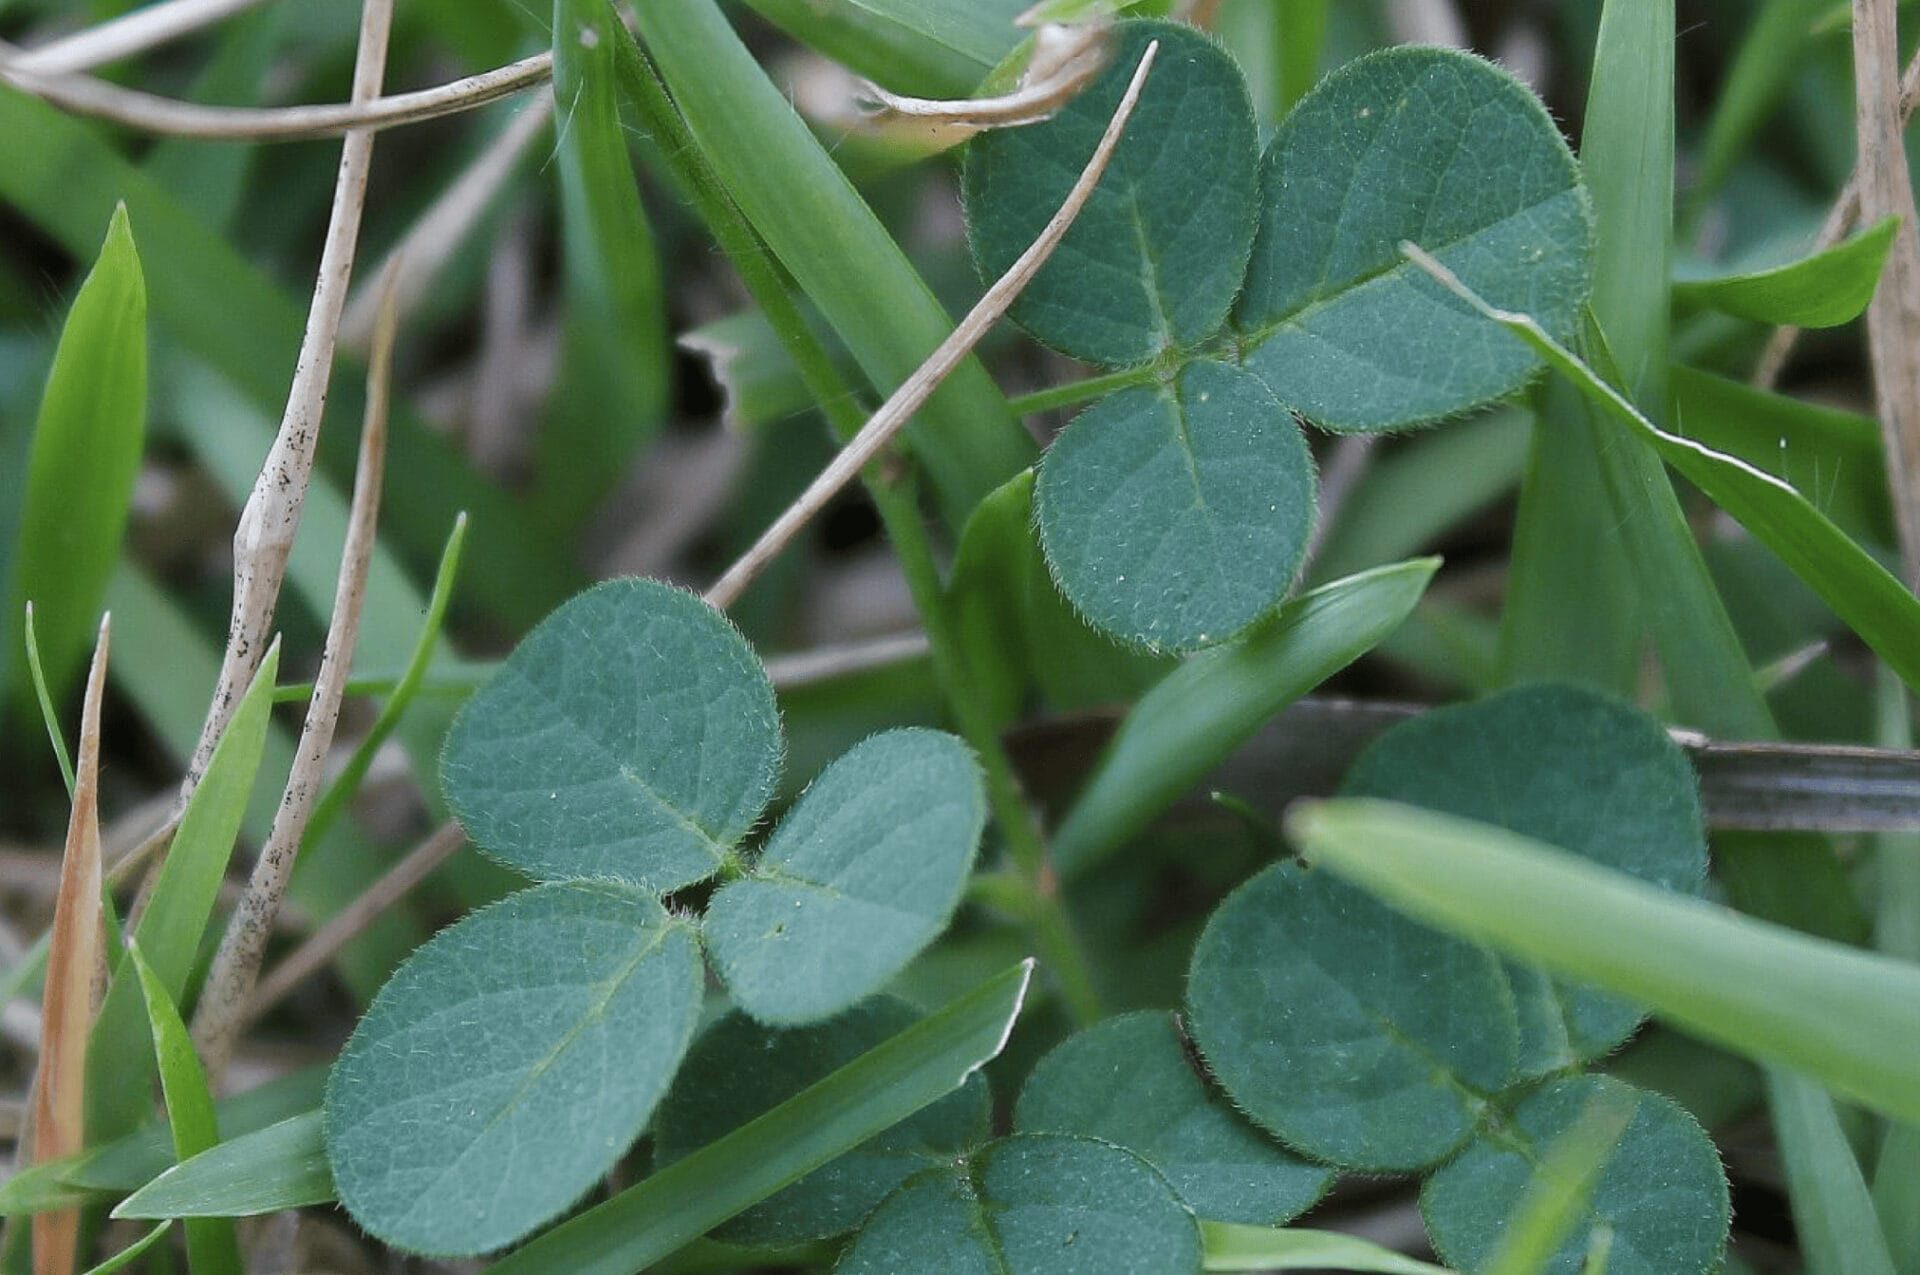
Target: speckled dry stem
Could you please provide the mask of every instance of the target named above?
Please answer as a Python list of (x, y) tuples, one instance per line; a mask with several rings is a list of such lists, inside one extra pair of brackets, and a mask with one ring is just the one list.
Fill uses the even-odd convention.
[[(39, 1066), (31, 1094), (34, 1160), (40, 1164), (78, 1153), (84, 1147), (84, 1087), (87, 1042), (94, 1016), (96, 980), (102, 965), (102, 848), (97, 802), (101, 736), (100, 715), (109, 645), (109, 625), (103, 619), (86, 690), (76, 764), (76, 780), (46, 968)], [(35, 1275), (68, 1275), (75, 1267), (79, 1222), (77, 1209), (36, 1213), (32, 1225)]]
[(1853, 0), (1860, 219), (1870, 223), (1889, 216), (1901, 217), (1882, 279), (1867, 315), (1876, 399), (1887, 456), (1887, 468), (1906, 580), (1910, 587), (1920, 586), (1920, 232), (1915, 231), (1916, 210), (1902, 134), (1895, 0)]
[(732, 605), (819, 511), (879, 455), (1005, 313), (1058, 247), (1097, 187), (1138, 102), (1160, 45), (1150, 43), (1098, 146), (1065, 201), (1038, 238), (978, 302), (957, 328), (882, 406), (804, 492), (705, 594), (708, 603), (721, 611)]
[(397, 316), (390, 284), (369, 370), (366, 412), (352, 503), (328, 634), (289, 779), (268, 837), (215, 956), (193, 1023), (193, 1035), (211, 1081), (217, 1082), (237, 1040), (308, 825), (324, 785), (324, 772), (350, 675), (365, 598), (367, 576), (375, 541), (385, 462), (394, 330)]

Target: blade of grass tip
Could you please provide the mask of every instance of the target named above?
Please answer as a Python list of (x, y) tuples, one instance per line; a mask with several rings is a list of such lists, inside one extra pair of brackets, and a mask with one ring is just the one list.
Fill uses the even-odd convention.
[(1348, 879), (1419, 920), (1649, 1007), (1656, 1015), (1694, 1034), (1752, 1057), (1796, 1069), (1888, 1116), (1909, 1121), (1920, 1115), (1920, 1015), (1920, 968), (1747, 916), (1705, 900), (1672, 894), (1542, 843), (1495, 827), (1388, 802), (1333, 800), (1297, 803), (1285, 821), (1289, 837), (1313, 863)]
[(45, 676), (35, 627), (33, 602), (27, 601), (24, 608), (23, 637), (29, 672), (51, 746), (70, 799), (75, 790), (75, 775), (72, 761)]
[(464, 512), (458, 516), (440, 558), (424, 620), (406, 666), (382, 706), (371, 729), (317, 803), (302, 844), (316, 845), (329, 831), (357, 793), (380, 748), (390, 738), (421, 689), (436, 651), (458, 575), (468, 522)]
[(84, 1275), (107, 1275), (125, 1269), (144, 1255), (167, 1234), (173, 1224), (170, 1219), (157, 1224), (134, 1242), (103, 1262), (89, 1269)]
[[(214, 1106), (205, 1074), (172, 997), (135, 942), (128, 949), (128, 962), (133, 966), (146, 1008), (176, 1159), (183, 1162), (217, 1144), (220, 1140)], [(230, 1219), (198, 1218), (185, 1221), (188, 1258), (193, 1275), (243, 1275), (244, 1269), (233, 1223)]]
[(1826, 1275), (1897, 1275), (1860, 1165), (1840, 1123), (1833, 1100), (1823, 1088), (1806, 1077), (1782, 1067), (1768, 1067), (1765, 1074), (1773, 1121), (1787, 1177), (1799, 1251), (1809, 1270)]
[[(101, 845), (97, 804), (101, 740), (100, 718), (110, 640), (110, 622), (103, 618), (87, 684), (78, 748), (76, 785), (48, 956), (39, 1065), (31, 1093), (33, 1153), (36, 1163), (62, 1159), (83, 1149), (87, 1042), (92, 1023), (95, 980), (103, 959), (100, 899), (102, 884)], [(77, 1210), (63, 1210), (35, 1215), (32, 1225), (35, 1275), (66, 1275), (76, 1262), (80, 1219)]]
[(1596, 1182), (1635, 1113), (1637, 1103), (1631, 1092), (1609, 1087), (1596, 1095), (1573, 1128), (1555, 1142), (1549, 1150), (1506, 1227), (1505, 1235), (1482, 1275), (1538, 1275), (1548, 1269), (1557, 1250), (1575, 1228), (1591, 1201)]
[(1157, 55), (1160, 43), (1150, 42), (1098, 145), (1062, 205), (1033, 243), (987, 292), (958, 326), (910, 376), (798, 498), (706, 594), (707, 602), (724, 611), (820, 511), (882, 451), (932, 397), (944, 381), (970, 357), (974, 346), (992, 329), (1059, 246), (1097, 187), (1137, 105)]
[[(391, 275), (369, 370), (360, 457), (334, 603), (314, 695), (308, 707), (292, 768), (269, 834), (215, 956), (195, 1014), (194, 1036), (211, 1077), (221, 1076), (232, 1051), (245, 1009), (250, 1001), (276, 917), (285, 898), (321, 785), (356, 647), (383, 490), (389, 402), (398, 311)], [(384, 24), (391, 16), (391, 0), (369, 0), (369, 20)]]

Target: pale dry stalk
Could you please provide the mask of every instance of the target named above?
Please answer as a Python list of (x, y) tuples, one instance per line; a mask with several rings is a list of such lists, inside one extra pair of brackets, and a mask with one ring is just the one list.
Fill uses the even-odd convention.
[(190, 34), (260, 4), (264, 0), (159, 0), (65, 37), (15, 55), (9, 63), (12, 68), (34, 75), (56, 75), (77, 73), (137, 55), (165, 43)]
[(1901, 124), (1896, 0), (1854, 0), (1853, 13), (1860, 203), (1861, 219), (1870, 223), (1892, 215), (1901, 219), (1878, 290), (1867, 313), (1869, 345), (1898, 537), (1909, 586), (1920, 588), (1920, 232), (1915, 231), (1916, 211)]
[(289, 779), (267, 839), (214, 958), (193, 1023), (193, 1036), (210, 1080), (217, 1084), (236, 1042), (314, 809), (324, 787), (325, 769), (348, 684), (365, 598), (367, 577), (375, 542), (384, 471), (396, 312), (394, 292), (389, 286), (369, 369), (366, 410), (353, 495), (328, 634)]
[(1158, 41), (1149, 45), (1102, 138), (1059, 210), (1032, 245), (986, 293), (955, 330), (881, 407), (803, 493), (707, 592), (706, 602), (725, 611), (832, 499), (879, 455), (1004, 314), (1061, 243), (1101, 180), (1138, 102), (1159, 49)]
[[(102, 883), (102, 846), (97, 803), (101, 739), (101, 710), (109, 645), (110, 624), (103, 618), (86, 688), (76, 765), (75, 787), (48, 954), (42, 1008), (40, 1058), (31, 1093), (33, 1154), (36, 1164), (59, 1160), (84, 1149), (85, 1053), (94, 1017), (97, 981), (103, 968)], [(68, 1275), (75, 1268), (80, 1220), (77, 1209), (35, 1213), (32, 1228), (35, 1275)]]

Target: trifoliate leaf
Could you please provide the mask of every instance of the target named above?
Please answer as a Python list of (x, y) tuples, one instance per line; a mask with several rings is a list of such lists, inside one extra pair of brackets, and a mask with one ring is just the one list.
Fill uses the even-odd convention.
[(1021, 1132), (1075, 1134), (1101, 1139), (1132, 1151), (1160, 1171), (1191, 1210), (1205, 1219), (1271, 1226), (1282, 1225), (1312, 1205), (1332, 1182), (1333, 1170), (1298, 1159), (1240, 1116), (1199, 1070), (1170, 1015), (1146, 1011), (1112, 1019), (1068, 1039), (1043, 1059), (1024, 1084), (1014, 1121)]
[(541, 881), (609, 877), (663, 893), (712, 875), (766, 806), (777, 776), (782, 743), (772, 690), (759, 660), (726, 620), (690, 593), (653, 581), (630, 579), (603, 584), (570, 600), (535, 628), (455, 721), (441, 766), (448, 798), (477, 847)]
[[(1706, 882), (1707, 853), (1697, 779), (1685, 755), (1656, 721), (1627, 704), (1574, 686), (1542, 685), (1511, 689), (1474, 704), (1435, 710), (1397, 726), (1371, 745), (1353, 765), (1341, 789), (1344, 795), (1384, 798), (1501, 826), (1576, 853), (1665, 888), (1696, 895)], [(1510, 966), (1522, 1024), (1522, 1073), (1535, 1076), (1599, 1057), (1625, 1040), (1644, 1018), (1644, 1011), (1618, 998), (1553, 980), (1519, 966)]]
[[(866, 1001), (839, 1017), (817, 1027), (782, 1030), (763, 1027), (738, 1012), (719, 1021), (695, 1042), (654, 1124), (655, 1164), (664, 1168), (749, 1121), (912, 1025), (918, 1016), (902, 1002), (884, 997)], [(855, 1229), (889, 1193), (914, 1173), (945, 1163), (988, 1138), (991, 1099), (983, 1077), (975, 1075), (966, 1086), (740, 1215), (714, 1233), (717, 1239), (744, 1244), (778, 1244), (830, 1238)]]
[(951, 1275), (1197, 1275), (1203, 1259), (1197, 1224), (1163, 1178), (1142, 1160), (1121, 1148), (1093, 1140), (1055, 1135), (1017, 1135), (994, 1144), (950, 1167), (914, 1176), (875, 1211), (837, 1266), (835, 1275), (893, 1275), (908, 1271), (936, 1271)]
[(1497, 959), (1480, 948), (1418, 925), (1333, 876), (1290, 862), (1269, 867), (1227, 898), (1211, 918), (1194, 951), (1188, 990), (1190, 1032), (1217, 1078), (1239, 1108), (1301, 1152), (1347, 1167), (1382, 1171), (1416, 1169), (1435, 1162), (1462, 1144), (1475, 1128), (1489, 1096), (1505, 1088), (1514, 1076), (1519, 1034), (1511, 992)]
[(1585, 1076), (1556, 1081), (1535, 1093), (1426, 1182), (1421, 1201), (1433, 1246), (1449, 1265), (1464, 1271), (1479, 1270), (1495, 1250), (1553, 1143), (1577, 1125), (1597, 1094), (1634, 1102), (1634, 1111), (1596, 1179), (1586, 1211), (1542, 1275), (1580, 1275), (1594, 1230), (1604, 1225), (1613, 1231), (1607, 1275), (1697, 1275), (1718, 1268), (1730, 1224), (1728, 1186), (1713, 1144), (1692, 1117), (1668, 1099), (1605, 1077)]
[(568, 1208), (614, 1165), (644, 1126), (688, 1047), (702, 1002), (703, 978), (693, 931), (639, 890), (611, 882), (538, 886), (461, 920), (415, 951), (378, 994), (333, 1068), (326, 1096), (326, 1143), (341, 1201), (363, 1229), (398, 1249), (434, 1255), (474, 1255), (509, 1244)]
[(951, 735), (924, 729), (901, 729), (877, 735), (859, 744), (825, 770), (780, 824), (748, 876), (720, 888), (707, 909), (703, 930), (709, 953), (739, 1006), (763, 1024), (792, 1025), (823, 1021), (879, 990), (940, 932), (961, 898), (984, 823), (985, 803), (979, 768), (965, 745)]
[(1087, 88), (1047, 122), (988, 132), (969, 145), (964, 184), (974, 254), (985, 279), (997, 279), (1022, 255), (1051, 220), (1090, 159), (1149, 42), (1160, 41), (1160, 51), (1133, 116), (1095, 193), (1053, 256), (1016, 301), (1010, 315), (1041, 341), (1078, 358), (1113, 365), (1140, 363), (1168, 350), (1195, 346), (1218, 330), (1243, 279), (1253, 234), (1257, 138), (1248, 90), (1237, 64), (1215, 44), (1186, 26), (1134, 21), (1118, 28), (1110, 66)]
[(1295, 579), (1313, 524), (1315, 474), (1310, 452), (1290, 415), (1256, 377), (1227, 364), (1200, 360), (1185, 367), (1172, 385), (1121, 391), (1086, 411), (1055, 441), (1041, 465), (1034, 501), (1044, 550), (1062, 591), (1094, 625), (1127, 641), (1153, 648), (1187, 649), (1224, 641), (1278, 605)]
[(1354, 61), (1326, 78), (1284, 121), (1262, 161), (1260, 229), (1235, 318), (1253, 369), (1283, 401), (1327, 429), (1382, 431), (1429, 422), (1497, 399), (1517, 389), (1540, 365), (1525, 345), (1460, 302), (1401, 255), (1400, 244), (1410, 240), (1437, 257), (1492, 303), (1536, 316), (1554, 332), (1571, 334), (1587, 295), (1592, 267), (1592, 219), (1575, 161), (1541, 103), (1511, 75), (1469, 54), (1434, 48), (1400, 47)]

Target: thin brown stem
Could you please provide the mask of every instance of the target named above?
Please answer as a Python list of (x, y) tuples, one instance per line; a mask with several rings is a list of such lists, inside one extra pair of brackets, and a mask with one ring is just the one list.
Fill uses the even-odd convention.
[(325, 966), (345, 945), (361, 935), (392, 906), (414, 889), (467, 842), (461, 825), (451, 821), (443, 825), (319, 929), (263, 977), (241, 1017), (241, 1028), (253, 1022), (301, 983)]
[(312, 814), (324, 787), (325, 763), (333, 742), (356, 647), (377, 526), (384, 471), (396, 312), (390, 287), (369, 370), (366, 412), (353, 495), (329, 631), (292, 769), (269, 835), (216, 953), (194, 1021), (194, 1037), (211, 1080), (218, 1081), (242, 1028), (264, 955)]
[(77, 73), (130, 57), (194, 32), (261, 4), (264, 0), (159, 0), (78, 32), (16, 55), (11, 61), (12, 68), (35, 75), (53, 75)]
[(1098, 146), (1059, 210), (1032, 245), (980, 300), (957, 328), (886, 402), (806, 490), (708, 591), (705, 600), (721, 611), (732, 605), (805, 526), (894, 439), (904, 426), (1003, 315), (1059, 245), (1097, 187), (1139, 99), (1160, 46), (1150, 43)]

